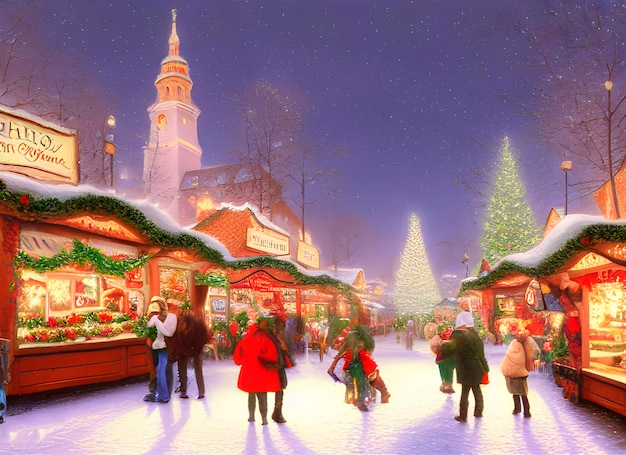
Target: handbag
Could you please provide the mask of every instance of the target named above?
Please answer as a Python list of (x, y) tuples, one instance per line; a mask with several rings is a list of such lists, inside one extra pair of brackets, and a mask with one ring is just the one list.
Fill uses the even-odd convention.
[(489, 384), (489, 381), (488, 372), (485, 371), (483, 374), (481, 382), (481, 384), (486, 385), (484, 384)]

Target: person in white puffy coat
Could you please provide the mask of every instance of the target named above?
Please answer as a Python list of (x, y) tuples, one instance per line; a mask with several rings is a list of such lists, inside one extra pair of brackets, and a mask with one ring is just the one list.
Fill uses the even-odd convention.
[(533, 348), (528, 341), (528, 332), (520, 331), (515, 334), (516, 338), (511, 342), (500, 366), (500, 370), (506, 381), (507, 389), (513, 396), (514, 406), (513, 415), (521, 413), (523, 407), (524, 417), (528, 418), (531, 417), (529, 401), (528, 400), (528, 388), (527, 379), (533, 363), (534, 357), (534, 353)]

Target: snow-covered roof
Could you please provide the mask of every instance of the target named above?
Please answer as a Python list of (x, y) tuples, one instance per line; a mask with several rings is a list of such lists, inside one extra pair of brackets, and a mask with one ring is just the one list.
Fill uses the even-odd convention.
[[(228, 263), (241, 260), (233, 257), (224, 245), (212, 236), (180, 226), (170, 215), (163, 211), (156, 205), (144, 199), (125, 199), (117, 196), (113, 189), (104, 190), (90, 185), (74, 185), (36, 180), (32, 178), (18, 174), (0, 171), (0, 179), (12, 193), (21, 193), (28, 194), (33, 200), (49, 198), (55, 198), (62, 202), (87, 195), (106, 197), (116, 199), (138, 210), (157, 227), (174, 235), (183, 234), (196, 238), (208, 247), (220, 253)], [(347, 284), (352, 285), (361, 269), (340, 269), (336, 271), (316, 270), (307, 269), (289, 257), (281, 257), (280, 260), (291, 264), (303, 275), (314, 277), (325, 275)], [(244, 206), (228, 207), (234, 210), (253, 210), (263, 224), (282, 233), (287, 233), (282, 229), (276, 226), (263, 216), (258, 214), (258, 210), (251, 204), (245, 204)]]
[(145, 200), (129, 200), (118, 197), (112, 189), (106, 191), (90, 185), (73, 185), (61, 183), (56, 184), (35, 180), (29, 177), (7, 172), (0, 172), (0, 178), (11, 192), (28, 194), (35, 198), (55, 198), (63, 202), (73, 198), (83, 196), (87, 194), (117, 199), (141, 212), (158, 227), (173, 234), (184, 234), (196, 237), (206, 245), (222, 254), (227, 261), (235, 260), (219, 241), (210, 236), (183, 228), (170, 216), (155, 205)]
[(286, 230), (281, 228), (269, 220), (266, 216), (261, 214), (257, 205), (248, 202), (241, 205), (235, 205), (228, 203), (222, 203), (221, 206), (222, 209), (227, 209), (235, 211), (241, 211), (250, 210), (261, 224), (278, 232), (285, 235), (289, 236), (289, 234)]
[(564, 247), (566, 242), (582, 233), (585, 228), (592, 225), (603, 225), (626, 226), (626, 220), (608, 220), (600, 216), (582, 215), (578, 214), (576, 215), (569, 215), (562, 219), (548, 234), (540, 243), (525, 252), (511, 254), (503, 258), (493, 266), (492, 271), (504, 262), (514, 263), (527, 268), (535, 268), (547, 257)]
[(333, 278), (343, 282), (351, 285), (354, 284), (358, 277), (359, 273), (362, 273), (362, 269), (358, 269), (328, 269), (308, 270), (308, 275), (313, 276), (318, 276), (327, 275)]
[[(566, 216), (552, 229), (540, 243), (524, 252), (511, 254), (496, 262), (489, 273), (484, 276), (467, 278), (462, 281), (462, 290), (485, 288), (507, 277), (512, 277), (516, 274), (530, 276), (548, 276), (558, 272), (577, 251), (583, 251), (590, 247), (583, 245), (583, 241), (575, 243), (568, 243), (584, 234), (593, 237), (588, 244), (596, 242), (626, 241), (626, 229), (618, 229), (626, 226), (626, 220), (608, 220), (600, 216), (575, 214)], [(562, 250), (567, 246), (567, 250), (562, 255)]]
[(374, 302), (366, 299), (361, 298), (361, 301), (365, 306), (376, 309), (385, 309), (387, 308), (383, 305), (379, 303)]

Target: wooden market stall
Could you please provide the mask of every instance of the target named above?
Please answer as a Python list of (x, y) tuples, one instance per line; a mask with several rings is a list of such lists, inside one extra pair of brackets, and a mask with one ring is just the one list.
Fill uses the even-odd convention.
[(18, 395), (117, 380), (149, 373), (149, 360), (145, 339), (137, 336), (133, 329), (145, 313), (146, 303), (152, 295), (162, 295), (175, 304), (190, 301), (199, 312), (204, 308), (193, 279), (197, 273), (219, 269), (224, 260), (222, 254), (210, 248), (203, 238), (161, 228), (137, 209), (116, 198), (104, 195), (79, 193), (75, 196), (48, 197), (42, 194), (63, 194), (64, 186), (45, 187), (25, 177), (7, 174), (0, 178), (0, 232), (4, 244), (0, 252), (4, 272), (0, 278), (0, 337), (11, 340), (12, 379), (7, 388), (7, 395)]
[(246, 329), (243, 320), (253, 319), (262, 314), (280, 315), (286, 322), (286, 336), (288, 344), (293, 347), (307, 335), (306, 325), (327, 324), (331, 315), (353, 316), (352, 309), (358, 299), (353, 292), (355, 276), (347, 282), (331, 272), (319, 270), (319, 253), (316, 247), (291, 236), (289, 232), (277, 226), (268, 219), (255, 211), (247, 204), (237, 207), (229, 205), (214, 211), (192, 228), (220, 241), (236, 259), (227, 270), (228, 288), (224, 317), (216, 314), (216, 320), (229, 320), (236, 318), (236, 322), (216, 331), (223, 351), (228, 351)]
[[(552, 373), (557, 384), (563, 387), (563, 396), (572, 401), (586, 400), (626, 416), (626, 222), (611, 222), (599, 217), (580, 215), (570, 215), (557, 224), (541, 243), (527, 252), (503, 258), (487, 276), (463, 283), (462, 292), (481, 292), (485, 300), (496, 300), (499, 295), (504, 305), (515, 307), (542, 304), (558, 304), (563, 310), (553, 309), (544, 319), (545, 326), (539, 328), (553, 342), (561, 332), (567, 341), (568, 355), (554, 358), (552, 362)], [(535, 324), (537, 330), (536, 321), (521, 319), (524, 326)]]

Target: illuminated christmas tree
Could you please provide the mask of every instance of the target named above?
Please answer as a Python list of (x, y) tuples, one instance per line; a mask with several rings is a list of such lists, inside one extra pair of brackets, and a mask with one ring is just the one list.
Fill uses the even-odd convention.
[(537, 226), (532, 210), (526, 198), (526, 190), (518, 174), (516, 162), (510, 150), (509, 138), (505, 137), (503, 141), (496, 174), (486, 214), (486, 220), (483, 226), (481, 237), (482, 256), (492, 265), (506, 255), (527, 250), (533, 246), (541, 239), (540, 230)]
[(421, 230), (419, 218), (413, 212), (409, 219), (409, 229), (406, 244), (400, 260), (400, 266), (396, 274), (394, 290), (394, 304), (398, 312), (402, 314), (426, 314), (432, 311), (441, 300), (440, 293), (432, 272), (425, 248)]

